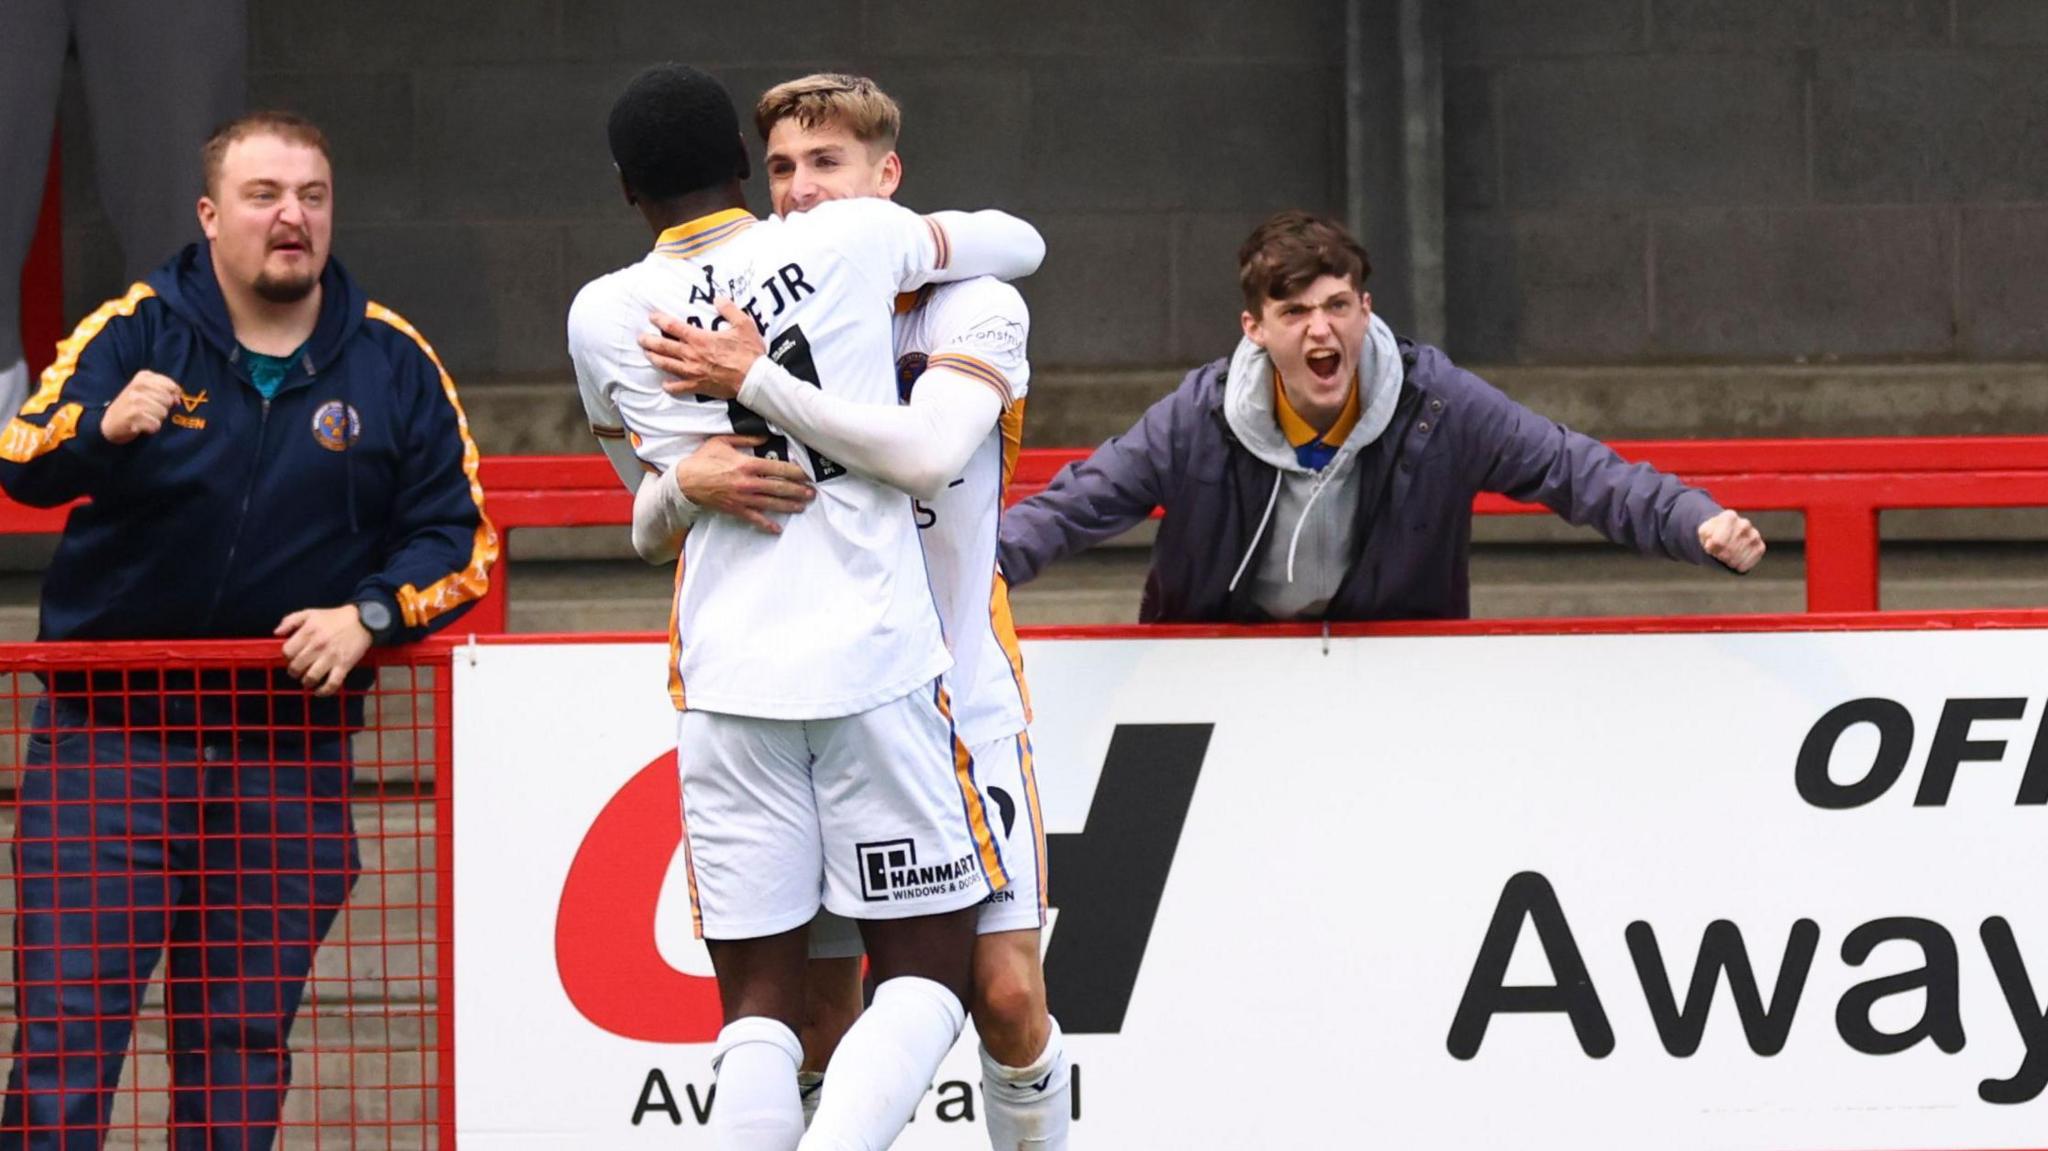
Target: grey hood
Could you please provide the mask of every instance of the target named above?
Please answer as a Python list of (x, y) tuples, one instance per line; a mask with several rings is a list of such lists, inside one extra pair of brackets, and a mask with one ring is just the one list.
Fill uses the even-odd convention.
[(1287, 504), (1281, 519), (1295, 524), (1287, 542), (1284, 579), (1291, 585), (1295, 577), (1294, 560), (1310, 510), (1333, 483), (1346, 483), (1359, 451), (1376, 441), (1388, 428), (1398, 401), (1404, 371), (1399, 346), (1390, 328), (1374, 314), (1358, 362), (1362, 406), (1358, 423), (1327, 465), (1318, 472), (1302, 465), (1278, 424), (1270, 356), (1246, 337), (1232, 356), (1222, 409), (1232, 431), (1253, 455), (1280, 473), (1258, 524), (1226, 589), (1233, 592), (1249, 568), (1276, 510)]
[[(1231, 358), (1222, 410), (1231, 430), (1254, 456), (1285, 473), (1309, 473), (1281, 432), (1274, 403), (1273, 370), (1269, 355), (1247, 337), (1242, 340)], [(1360, 420), (1327, 469), (1337, 470), (1362, 448), (1372, 444), (1386, 431), (1395, 411), (1403, 376), (1402, 361), (1396, 337), (1376, 313), (1369, 318), (1369, 331), (1358, 362), (1362, 392)]]

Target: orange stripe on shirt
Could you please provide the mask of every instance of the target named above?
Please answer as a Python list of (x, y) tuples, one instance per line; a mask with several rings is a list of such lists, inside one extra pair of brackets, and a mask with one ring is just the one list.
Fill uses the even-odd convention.
[(437, 354), (414, 327), (398, 314), (373, 301), (367, 305), (366, 316), (397, 329), (411, 339), (437, 368), (445, 397), (453, 409), (462, 446), (462, 465), (478, 517), (470, 556), (467, 565), (421, 590), (409, 584), (399, 588), (396, 597), (406, 626), (419, 627), (465, 603), (481, 598), (489, 589), (489, 572), (499, 555), (498, 533), (485, 511), (484, 498), (478, 475), (479, 453), (474, 442), (453, 381)]
[(10, 421), (0, 433), (0, 458), (16, 463), (27, 463), (58, 448), (74, 437), (84, 410), (82, 405), (74, 402), (60, 407), (53, 416), (40, 426), (17, 418)]
[(59, 447), (76, 436), (77, 426), (84, 414), (84, 404), (74, 402), (66, 404), (41, 425), (19, 417), (39, 415), (57, 405), (82, 353), (113, 318), (132, 315), (142, 301), (156, 294), (145, 282), (133, 284), (124, 296), (106, 301), (82, 320), (68, 337), (58, 344), (56, 359), (41, 373), (38, 389), (0, 431), (0, 457), (16, 463), (27, 463)]
[(1007, 583), (998, 565), (993, 572), (990, 602), (991, 630), (1006, 658), (1017, 689), (1025, 722), (1030, 723), (1033, 717), (1032, 707), (1021, 650), (1009, 597)]
[(930, 358), (926, 366), (926, 371), (942, 370), (950, 371), (985, 384), (995, 390), (1001, 402), (1007, 407), (1012, 401), (1012, 391), (1008, 378), (999, 370), (979, 359), (959, 353), (945, 353)]
[(142, 301), (157, 294), (147, 283), (137, 282), (121, 297), (106, 301), (79, 323), (69, 337), (59, 343), (56, 358), (41, 374), (37, 392), (19, 408), (19, 415), (37, 415), (55, 405), (61, 396), (63, 386), (74, 374), (78, 360), (85, 348), (114, 317), (132, 315)]
[(668, 692), (673, 705), (677, 711), (687, 710), (685, 687), (680, 670), (680, 593), (684, 573), (685, 559), (679, 555), (677, 561), (669, 624)]
[[(1025, 720), (1029, 724), (1033, 714), (1027, 679), (1005, 578), (998, 565), (993, 572), (990, 602), (991, 629), (1011, 669)], [(1002, 460), (996, 505), (999, 510), (1006, 503), (1007, 489), (1014, 475), (1020, 453), (1027, 398), (1019, 400), (1005, 411), (998, 424), (1002, 447)]]
[(937, 686), (934, 697), (941, 713), (947, 722), (953, 746), (955, 775), (967, 814), (969, 826), (984, 873), (989, 879), (991, 894), (1008, 888), (1009, 878), (1001, 859), (980, 793), (973, 777), (973, 760), (970, 750), (959, 738), (953, 724), (953, 716), (949, 698), (943, 686)]

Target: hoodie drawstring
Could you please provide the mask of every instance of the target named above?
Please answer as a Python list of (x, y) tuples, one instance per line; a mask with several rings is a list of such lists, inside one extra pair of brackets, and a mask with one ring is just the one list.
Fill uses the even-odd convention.
[[(1286, 568), (1286, 580), (1290, 585), (1294, 579), (1294, 562), (1302, 530), (1309, 521), (1309, 513), (1315, 501), (1329, 484), (1336, 469), (1332, 466), (1326, 466), (1319, 474), (1316, 482), (1298, 517), (1288, 550)], [(1277, 496), (1278, 484), (1275, 489)]]
[(1235, 591), (1254, 554), (1273, 513), (1283, 478), (1276, 473), (1274, 485), (1264, 512), (1244, 555), (1226, 590), (1228, 594)]

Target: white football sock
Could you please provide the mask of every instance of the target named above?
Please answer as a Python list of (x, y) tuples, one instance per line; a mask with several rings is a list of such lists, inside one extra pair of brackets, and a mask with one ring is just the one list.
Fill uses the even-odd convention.
[(964, 1025), (965, 1012), (959, 1000), (943, 986), (931, 980), (905, 976), (888, 980), (877, 986), (872, 1001), (840, 1043), (826, 1070), (834, 1089), (830, 1097), (823, 1097), (814, 1123), (799, 1145), (805, 1151), (885, 1151), (903, 1130)]
[(800, 1072), (797, 1077), (800, 1100), (802, 1105), (805, 1129), (809, 1128), (815, 1118), (824, 1080), (824, 1074), (820, 1072)]
[(0, 369), (0, 425), (12, 419), (28, 396), (29, 377), (25, 361), (17, 360), (11, 365)]
[(1070, 1067), (1064, 1050), (1063, 1037), (1056, 1020), (1051, 1020), (1045, 1049), (1028, 1067), (1014, 1068), (997, 1063), (985, 1046), (980, 1050), (985, 1118), (991, 1144), (995, 1151), (1066, 1151), (1070, 1124)]
[(749, 1151), (794, 1151), (803, 1135), (803, 1115), (796, 1084), (797, 1072), (803, 1052), (797, 1035), (784, 1023), (765, 1017), (745, 1017), (727, 1024), (718, 1035), (713, 1063), (717, 1073), (715, 1095), (709, 1127), (719, 1148)]

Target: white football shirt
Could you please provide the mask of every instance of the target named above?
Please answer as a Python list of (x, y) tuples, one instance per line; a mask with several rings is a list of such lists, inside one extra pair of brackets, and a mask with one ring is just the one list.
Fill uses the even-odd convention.
[(955, 481), (934, 499), (917, 503), (916, 517), (954, 664), (945, 679), (952, 693), (956, 728), (967, 745), (976, 747), (1020, 733), (1029, 721), (1029, 696), (1007, 588), (996, 566), (998, 526), (1006, 489), (1020, 449), (1029, 371), (1027, 357), (1028, 311), (1020, 294), (1009, 284), (987, 277), (933, 286), (905, 300), (896, 319), (897, 376), (905, 394), (922, 374), (944, 370), (992, 387), (1005, 401), (1000, 419)]
[(893, 403), (891, 308), (896, 294), (948, 276), (949, 239), (937, 223), (884, 200), (836, 201), (797, 216), (759, 220), (739, 208), (701, 218), (664, 232), (647, 259), (587, 284), (569, 311), (569, 343), (587, 413), (624, 481), (634, 486), (645, 467), (667, 469), (712, 435), (734, 433), (769, 437), (757, 453), (797, 462), (816, 483), (817, 497), (804, 513), (786, 518), (781, 535), (767, 535), (730, 516), (703, 516), (686, 536), (671, 627), (674, 670), (670, 688), (678, 707), (778, 719), (827, 718), (869, 710), (930, 682), (950, 665), (908, 495), (855, 474), (804, 447), (735, 402), (670, 397), (636, 341), (655, 309), (705, 327), (723, 327), (713, 299), (728, 296), (746, 310), (762, 330), (771, 357), (796, 376), (855, 402)]

